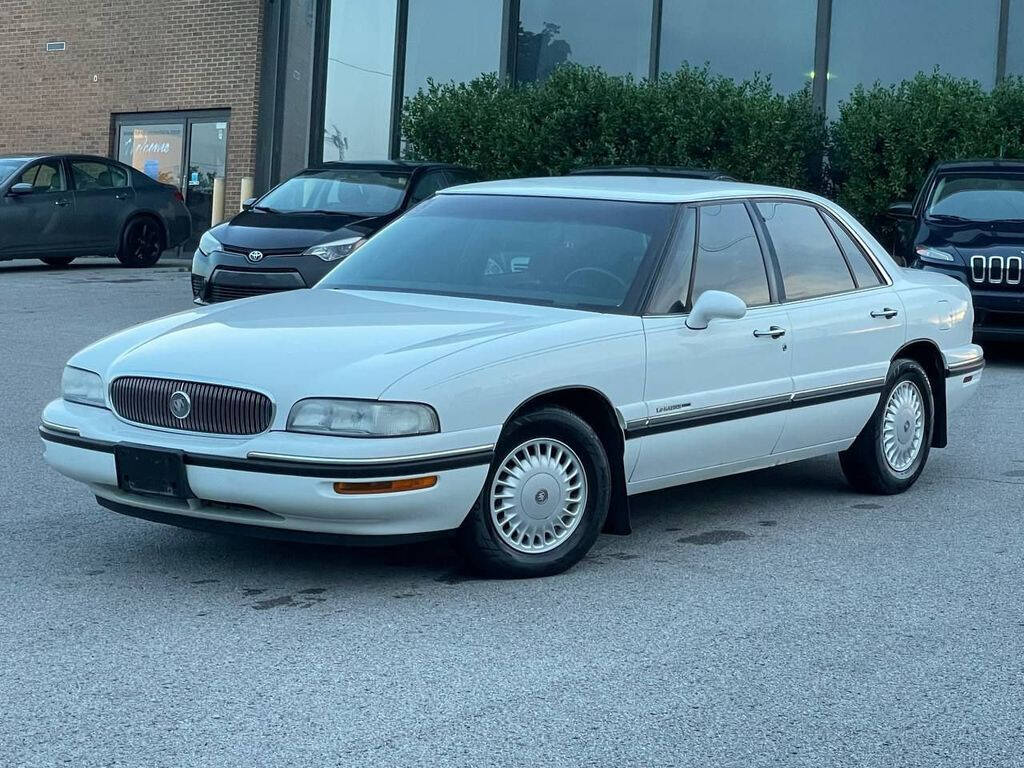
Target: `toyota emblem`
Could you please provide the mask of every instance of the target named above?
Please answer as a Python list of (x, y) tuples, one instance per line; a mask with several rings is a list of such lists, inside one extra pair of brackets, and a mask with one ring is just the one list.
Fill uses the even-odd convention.
[(183, 420), (187, 418), (191, 411), (191, 401), (189, 395), (181, 389), (173, 393), (169, 399), (169, 408), (172, 415), (179, 420)]
[(254, 250), (249, 252), (246, 256), (247, 260), (252, 263), (258, 263), (264, 259), (264, 253), (258, 250)]

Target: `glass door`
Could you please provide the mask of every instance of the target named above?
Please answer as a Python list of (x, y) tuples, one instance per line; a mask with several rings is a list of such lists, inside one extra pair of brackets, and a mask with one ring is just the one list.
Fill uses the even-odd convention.
[[(188, 158), (187, 163), (188, 175), (185, 193), (186, 204), (192, 216), (193, 246), (198, 244), (198, 240), (204, 231), (210, 228), (212, 220), (214, 179), (225, 179), (227, 135), (227, 122), (215, 120), (189, 120)], [(221, 211), (222, 216), (227, 212)]]
[(113, 155), (120, 161), (133, 167), (160, 182), (170, 184), (180, 189), (192, 216), (192, 238), (181, 246), (184, 250), (194, 248), (203, 232), (210, 228), (212, 219), (214, 180), (226, 178), (226, 155), (229, 121), (227, 111), (190, 112), (119, 115), (115, 119)]

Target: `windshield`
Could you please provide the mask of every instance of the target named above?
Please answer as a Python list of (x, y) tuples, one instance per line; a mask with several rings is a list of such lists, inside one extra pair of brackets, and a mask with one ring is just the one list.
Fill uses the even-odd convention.
[(25, 164), (25, 158), (0, 158), (0, 184), (5, 181), (17, 170)]
[(974, 221), (991, 221), (1024, 220), (1024, 176), (1007, 174), (991, 174), (987, 175), (952, 175), (939, 177), (926, 212), (926, 216), (936, 218), (944, 217)]
[(409, 177), (408, 173), (370, 170), (337, 169), (306, 172), (286, 181), (261, 198), (254, 207), (287, 213), (316, 211), (363, 216), (374, 216), (390, 213), (400, 206)]
[(439, 196), (421, 204), (376, 235), (319, 283), (318, 287), (401, 291), (472, 297), (606, 311), (631, 311), (638, 305), (645, 280), (667, 237), (675, 211), (674, 205), (576, 199), (458, 194)]

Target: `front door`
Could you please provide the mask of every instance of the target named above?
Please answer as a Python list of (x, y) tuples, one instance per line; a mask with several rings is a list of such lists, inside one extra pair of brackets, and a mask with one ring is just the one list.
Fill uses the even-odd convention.
[(11, 180), (10, 185), (25, 183), (32, 186), (32, 193), (17, 195), (7, 194), (0, 201), (4, 211), (0, 215), (3, 231), (0, 241), (5, 258), (19, 258), (61, 255), (70, 251), (77, 242), (74, 224), (74, 200), (68, 189), (66, 174), (62, 161), (53, 159), (35, 163), (27, 168), (19, 177)]
[[(630, 480), (650, 488), (678, 481), (687, 473), (754, 460), (771, 455), (783, 430), (792, 386), (787, 338), (788, 314), (776, 303), (762, 246), (745, 203), (731, 203), (698, 206), (681, 227), (682, 234), (655, 291), (654, 315), (644, 316), (647, 351), (646, 401), (648, 416), (643, 425), (631, 425), (630, 433), (642, 439), (638, 462)], [(742, 298), (749, 308), (742, 320), (715, 319), (703, 330), (690, 330), (685, 321), (693, 302), (706, 290), (724, 290)], [(671, 286), (666, 297), (661, 286)]]
[(790, 325), (789, 336), (793, 359), (794, 402), (776, 451), (780, 453), (851, 440), (857, 436), (875, 408), (892, 357), (904, 341), (905, 331), (900, 300), (847, 230), (827, 212), (810, 204), (787, 201), (762, 201), (754, 208), (763, 222), (780, 267)]

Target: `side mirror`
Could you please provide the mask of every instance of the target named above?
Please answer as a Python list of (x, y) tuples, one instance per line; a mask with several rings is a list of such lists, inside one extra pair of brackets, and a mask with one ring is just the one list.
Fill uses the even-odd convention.
[(34, 188), (31, 184), (23, 182), (14, 184), (10, 187), (9, 192), (10, 195), (19, 196), (31, 194), (34, 192)]
[(717, 319), (740, 319), (746, 315), (747, 307), (743, 300), (731, 293), (714, 290), (702, 292), (693, 306), (686, 320), (686, 326), (691, 329), (696, 330), (706, 329), (711, 321)]
[(259, 198), (251, 197), (246, 199), (241, 202), (241, 210), (244, 211), (250, 210), (257, 200)]
[(887, 210), (887, 215), (898, 220), (912, 220), (914, 217), (913, 204), (909, 202), (898, 202), (890, 204)]

